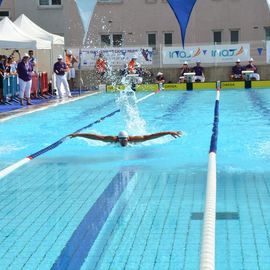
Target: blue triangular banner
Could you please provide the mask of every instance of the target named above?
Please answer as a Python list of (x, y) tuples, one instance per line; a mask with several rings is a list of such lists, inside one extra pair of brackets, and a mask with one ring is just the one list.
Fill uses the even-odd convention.
[(179, 23), (181, 30), (181, 32), (182, 44), (184, 48), (186, 31), (191, 14), (194, 6), (197, 0), (168, 0), (168, 2), (172, 9)]
[(89, 26), (92, 15), (97, 2), (97, 0), (75, 0), (75, 2), (77, 5), (78, 10), (81, 18), (85, 34), (85, 37), (88, 31)]
[(0, 0), (0, 7), (2, 3), (2, 0)]
[(258, 53), (261, 57), (263, 49), (263, 48), (257, 48)]

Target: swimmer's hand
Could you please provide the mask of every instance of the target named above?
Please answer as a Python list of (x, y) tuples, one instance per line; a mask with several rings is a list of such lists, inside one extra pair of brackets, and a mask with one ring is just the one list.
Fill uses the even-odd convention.
[(78, 136), (78, 134), (74, 133), (73, 134), (69, 134), (68, 137), (73, 138)]
[(172, 131), (171, 130), (170, 135), (174, 137), (175, 138), (180, 137), (184, 134), (180, 131)]

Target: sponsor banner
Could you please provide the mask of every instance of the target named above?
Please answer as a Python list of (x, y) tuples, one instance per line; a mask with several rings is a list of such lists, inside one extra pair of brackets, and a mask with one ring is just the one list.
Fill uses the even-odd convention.
[(269, 63), (270, 63), (270, 41), (267, 41), (266, 44), (266, 59), (267, 57), (266, 62)]
[(235, 82), (231, 81), (233, 82), (221, 82), (221, 89), (231, 89), (240, 88), (244, 89), (245, 87), (245, 82), (243, 81), (233, 81)]
[(123, 66), (129, 62), (133, 56), (136, 56), (139, 63), (144, 66), (147, 65), (152, 65), (152, 59), (153, 51), (151, 47), (142, 47), (124, 48), (107, 48), (85, 49), (81, 49), (81, 67), (94, 67), (97, 60), (100, 52), (102, 52), (104, 57), (107, 61), (110, 66)]
[(183, 64), (184, 60), (189, 62), (194, 63), (199, 60), (203, 63), (219, 63), (230, 62), (234, 63), (238, 58), (242, 61), (248, 61), (250, 58), (250, 44), (232, 44), (230, 45), (218, 45), (196, 46), (192, 46), (183, 48), (177, 47), (163, 47), (162, 53), (163, 59), (163, 64)]

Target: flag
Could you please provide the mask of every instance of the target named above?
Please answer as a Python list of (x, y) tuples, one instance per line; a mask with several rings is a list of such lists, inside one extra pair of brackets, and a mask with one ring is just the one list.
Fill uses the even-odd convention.
[(2, 3), (2, 0), (0, 0), (0, 7)]
[(168, 0), (168, 2), (174, 13), (177, 19), (181, 29), (182, 46), (183, 46), (184, 48), (186, 31), (191, 14), (194, 6), (196, 2), (196, 0)]
[(93, 12), (97, 2), (97, 0), (75, 0), (75, 4), (76, 3), (83, 26), (84, 30), (84, 42), (86, 38), (86, 37), (89, 27), (90, 22), (92, 17)]

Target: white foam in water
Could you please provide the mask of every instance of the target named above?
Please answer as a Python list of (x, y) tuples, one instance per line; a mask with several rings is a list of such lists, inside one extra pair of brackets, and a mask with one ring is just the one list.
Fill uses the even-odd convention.
[(4, 146), (0, 146), (0, 154), (4, 154), (18, 151), (26, 148), (28, 146), (22, 146), (10, 145), (6, 145)]
[(127, 85), (125, 89), (126, 90), (121, 91), (119, 96), (116, 102), (123, 116), (126, 126), (127, 131), (131, 134), (141, 135), (146, 133), (146, 125), (145, 120), (141, 118), (137, 104), (137, 100), (135, 92), (131, 89), (130, 85)]

